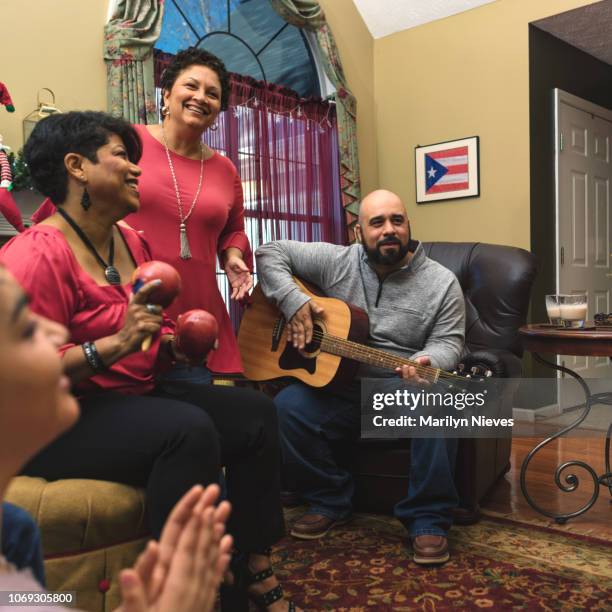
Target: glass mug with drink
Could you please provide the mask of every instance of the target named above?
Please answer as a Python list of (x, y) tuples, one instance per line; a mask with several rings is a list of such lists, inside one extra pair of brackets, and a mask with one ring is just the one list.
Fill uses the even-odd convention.
[(548, 317), (551, 325), (561, 327), (563, 324), (561, 318), (559, 300), (561, 296), (554, 294), (546, 295), (546, 308)]
[(550, 324), (556, 326), (573, 329), (580, 329), (584, 327), (587, 314), (587, 296), (584, 294), (563, 295), (563, 294), (546, 295), (546, 306)]
[(587, 316), (587, 296), (584, 294), (575, 294), (573, 295), (565, 295), (559, 296), (560, 300), (560, 315), (563, 322), (563, 326), (566, 328), (580, 329), (584, 327)]

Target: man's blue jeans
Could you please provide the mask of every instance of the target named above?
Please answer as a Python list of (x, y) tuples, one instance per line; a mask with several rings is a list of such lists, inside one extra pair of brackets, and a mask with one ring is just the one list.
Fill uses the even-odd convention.
[(44, 587), (45, 581), (42, 550), (39, 531), (36, 524), (30, 515), (24, 510), (7, 502), (2, 502), (2, 543), (1, 550), (6, 559), (19, 569), (30, 568), (37, 581)]
[[(358, 437), (360, 432), (360, 408), (358, 403), (298, 383), (283, 389), (275, 398), (280, 428), (285, 484), (300, 495), (310, 506), (310, 511), (336, 519), (346, 518), (352, 513), (351, 500), (354, 489), (351, 474), (335, 462), (332, 450), (332, 442)], [(458, 504), (458, 496), (454, 482), (454, 471), (458, 440), (441, 438), (424, 439), (415, 437), (411, 442), (411, 461), (407, 496), (395, 506), (394, 514), (408, 530), (411, 537), (426, 534), (446, 535), (452, 521), (451, 512)]]

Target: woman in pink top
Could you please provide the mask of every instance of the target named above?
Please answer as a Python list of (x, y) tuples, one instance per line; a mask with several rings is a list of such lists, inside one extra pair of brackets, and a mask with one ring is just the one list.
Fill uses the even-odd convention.
[[(173, 505), (195, 484), (216, 482), (222, 465), (226, 467), (228, 497), (234, 508), (228, 527), (241, 554), (241, 563), (234, 563), (235, 587), (223, 598), (232, 602), (226, 607), (232, 611), (247, 606), (247, 594), (273, 609), (288, 609), (268, 560), (268, 548), (285, 533), (280, 500), (279, 449), (275, 407), (265, 395), (250, 390), (198, 385), (175, 386), (171, 395), (156, 386), (157, 375), (174, 360), (182, 358), (173, 348), (173, 324), (149, 298), (158, 281), (147, 283), (132, 297), (129, 279), (137, 265), (150, 258), (147, 245), (137, 232), (117, 224), (127, 213), (138, 211), (141, 139), (132, 127), (124, 121), (95, 111), (52, 115), (38, 124), (26, 144), (24, 153), (36, 187), (57, 205), (57, 213), (10, 241), (2, 250), (0, 257), (29, 295), (32, 310), (69, 328), (69, 341), (61, 345), (65, 371), (81, 401), (81, 420), (25, 466), (23, 473), (52, 480), (63, 478), (95, 478), (146, 487), (149, 522), (153, 534), (157, 537)], [(152, 334), (155, 339), (148, 351), (141, 351), (142, 340)]]
[[(143, 231), (155, 258), (168, 262), (177, 268), (183, 280), (183, 292), (168, 311), (171, 317), (192, 308), (202, 308), (214, 313), (220, 325), (219, 348), (210, 355), (207, 365), (213, 373), (235, 373), (243, 370), (237, 344), (227, 310), (217, 285), (216, 262), (218, 257), (232, 285), (232, 298), (239, 300), (245, 297), (252, 286), (251, 274), (252, 258), (248, 239), (244, 231), (243, 194), (241, 180), (232, 162), (203, 143), (202, 136), (207, 129), (215, 129), (219, 112), (226, 109), (229, 93), (229, 79), (224, 64), (215, 56), (201, 49), (192, 47), (178, 53), (162, 75), (162, 124), (135, 126), (143, 142), (140, 185), (141, 207), (137, 214), (130, 215), (125, 221), (136, 229)], [(173, 373), (173, 377), (201, 383), (207, 372), (192, 370)]]

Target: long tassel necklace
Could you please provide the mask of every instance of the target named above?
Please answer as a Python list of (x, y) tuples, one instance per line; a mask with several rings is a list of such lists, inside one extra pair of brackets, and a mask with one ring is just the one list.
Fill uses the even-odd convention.
[(94, 256), (103, 269), (105, 277), (110, 285), (121, 285), (121, 279), (120, 273), (114, 265), (114, 239), (111, 234), (109, 245), (109, 250), (108, 263), (103, 260), (88, 237), (72, 218), (68, 215), (69, 214), (58, 205), (57, 211), (67, 222)]
[(201, 158), (200, 163), (200, 172), (198, 186), (192, 203), (186, 215), (183, 215), (183, 207), (174, 167), (166, 140), (164, 128), (162, 123), (162, 138), (168, 162), (169, 167), (173, 182), (177, 201), (180, 224), (179, 227), (180, 249), (180, 255), (181, 259), (189, 259), (192, 257), (187, 234), (186, 224), (194, 209), (198, 200), (202, 184), (204, 163), (204, 146), (200, 141)]

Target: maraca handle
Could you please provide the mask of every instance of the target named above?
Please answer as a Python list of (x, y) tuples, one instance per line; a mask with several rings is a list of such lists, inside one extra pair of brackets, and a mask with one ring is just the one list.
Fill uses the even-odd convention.
[(146, 337), (145, 337), (141, 344), (141, 349), (144, 353), (145, 352), (149, 350), (151, 346), (153, 337), (150, 335)]

